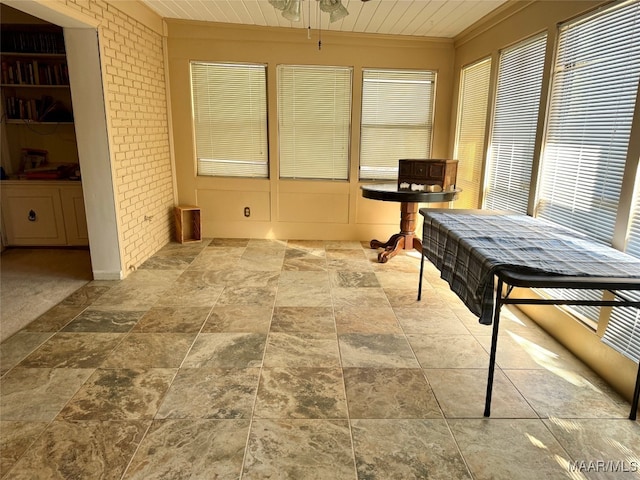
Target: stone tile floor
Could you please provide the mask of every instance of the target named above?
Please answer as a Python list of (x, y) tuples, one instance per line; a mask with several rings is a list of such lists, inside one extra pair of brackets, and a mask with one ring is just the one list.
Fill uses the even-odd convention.
[(416, 302), (419, 258), (415, 251), (399, 255), (385, 264), (376, 263), (376, 252), (357, 242), (287, 241), (214, 239), (192, 244), (169, 244), (123, 281), (88, 283), (0, 345), (0, 448), (2, 477), (13, 479), (332, 479), (440, 479), (639, 478), (640, 461), (640, 423), (627, 420), (629, 406), (593, 373), (524, 316), (509, 311), (503, 316), (491, 419), (482, 418), (491, 328), (479, 324), (427, 262), (422, 302)]

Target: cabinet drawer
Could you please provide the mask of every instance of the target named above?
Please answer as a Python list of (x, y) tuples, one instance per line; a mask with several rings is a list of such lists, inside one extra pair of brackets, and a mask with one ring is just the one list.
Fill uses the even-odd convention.
[(36, 192), (20, 188), (3, 189), (2, 196), (2, 209), (8, 243), (12, 245), (65, 245), (67, 241), (63, 219), (61, 199), (58, 188), (39, 188)]

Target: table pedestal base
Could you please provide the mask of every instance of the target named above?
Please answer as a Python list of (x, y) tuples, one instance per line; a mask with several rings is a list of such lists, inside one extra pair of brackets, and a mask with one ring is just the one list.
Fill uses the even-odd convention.
[(370, 245), (371, 249), (384, 248), (384, 250), (378, 254), (378, 263), (386, 263), (391, 258), (404, 249), (407, 250), (415, 249), (421, 252), (422, 246), (421, 242), (417, 237), (413, 236), (410, 237), (401, 233), (393, 235), (387, 242), (383, 243), (377, 240), (371, 240)]
[(418, 209), (418, 203), (408, 202), (401, 202), (401, 210), (400, 233), (392, 235), (387, 242), (383, 242), (376, 240), (371, 240), (370, 245), (371, 249), (384, 248), (384, 250), (378, 254), (378, 263), (385, 263), (403, 249), (407, 250), (416, 249), (421, 251), (422, 247), (421, 241), (415, 235), (415, 227)]

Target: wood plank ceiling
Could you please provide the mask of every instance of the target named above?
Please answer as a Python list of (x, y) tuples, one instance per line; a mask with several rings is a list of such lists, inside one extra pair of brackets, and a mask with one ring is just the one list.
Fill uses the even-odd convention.
[(161, 16), (169, 18), (276, 27), (303, 28), (318, 28), (318, 14), (320, 13), (322, 30), (382, 34), (452, 38), (483, 17), (502, 5), (508, 0), (342, 0), (342, 4), (347, 8), (349, 15), (333, 23), (329, 23), (329, 13), (319, 12), (318, 0), (302, 0), (300, 20), (293, 22), (283, 17), (281, 11), (276, 9), (266, 0), (142, 0), (145, 4)]

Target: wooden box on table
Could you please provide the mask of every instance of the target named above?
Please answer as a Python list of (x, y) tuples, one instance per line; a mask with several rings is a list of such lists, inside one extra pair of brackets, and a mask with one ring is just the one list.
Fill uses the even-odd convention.
[(434, 192), (438, 192), (454, 190), (456, 183), (458, 161), (450, 159), (400, 159), (398, 173), (398, 190), (404, 190)]

